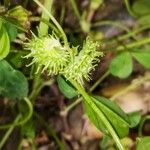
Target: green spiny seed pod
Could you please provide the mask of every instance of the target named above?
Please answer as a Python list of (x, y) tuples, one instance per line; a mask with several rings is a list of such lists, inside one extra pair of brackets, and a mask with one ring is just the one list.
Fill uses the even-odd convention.
[(29, 42), (25, 44), (25, 48), (31, 51), (25, 58), (27, 58), (32, 57), (33, 59), (31, 63), (27, 66), (34, 64), (32, 63), (37, 63), (38, 67), (37, 73), (40, 69), (41, 68), (43, 68), (42, 73), (44, 70), (48, 70), (49, 74), (55, 75), (62, 71), (67, 65), (70, 59), (70, 55), (67, 49), (63, 46), (61, 44), (59, 40), (53, 36), (41, 37), (42, 38), (36, 37), (34, 34), (34, 38), (30, 40), (29, 41)]
[(99, 61), (99, 57), (104, 55), (103, 54), (103, 53), (99, 51), (98, 50), (99, 44), (97, 42), (93, 42), (93, 40), (88, 37), (83, 45), (83, 47), (82, 49), (76, 57), (75, 55), (74, 61), (69, 63), (67, 67), (63, 70), (62, 75), (63, 73), (68, 80), (71, 79), (75, 80), (81, 84), (83, 84), (83, 78), (87, 80), (91, 79), (89, 75), (92, 70), (94, 70), (95, 67), (97, 62)]

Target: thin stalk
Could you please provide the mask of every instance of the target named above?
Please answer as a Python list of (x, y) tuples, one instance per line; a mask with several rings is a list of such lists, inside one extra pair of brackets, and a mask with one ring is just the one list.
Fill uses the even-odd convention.
[[(32, 116), (33, 112), (33, 108), (32, 104), (29, 99), (25, 97), (24, 100), (26, 103), (28, 107), (28, 115), (24, 118), (22, 118), (24, 119), (16, 123), (13, 123), (5, 125), (0, 125), (0, 129), (4, 129), (9, 128), (13, 126), (19, 126), (25, 124)], [(19, 116), (22, 114), (17, 115)]]
[(135, 81), (130, 85), (124, 89), (112, 96), (110, 99), (114, 101), (115, 100), (122, 95), (130, 91), (135, 89), (141, 85), (143, 83), (148, 80), (150, 80), (150, 75), (147, 75), (145, 76), (140, 79), (136, 79), (136, 81)]
[(76, 82), (72, 80), (70, 81), (74, 87), (78, 90), (83, 97), (86, 102), (90, 105), (93, 110), (99, 117), (104, 124), (108, 130), (110, 134), (114, 140), (119, 150), (124, 150), (123, 146), (122, 145), (118, 136), (108, 120), (107, 119), (103, 113), (93, 102), (91, 98), (81, 86)]
[[(76, 106), (82, 102), (82, 97), (81, 97), (76, 100), (71, 104), (67, 107), (66, 106), (65, 110), (61, 111), (60, 115), (61, 114), (63, 116), (67, 116), (68, 112)], [(91, 92), (94, 91), (97, 86), (110, 74), (109, 70), (105, 72), (102, 77), (99, 78), (93, 85), (90, 89), (89, 91)]]
[(1, 138), (0, 145), (0, 149), (2, 149), (4, 145), (13, 131), (15, 127), (15, 124), (17, 124), (21, 117), (21, 114), (19, 114), (14, 121), (14, 122), (6, 132), (2, 139)]
[(119, 22), (109, 21), (111, 20), (108, 20), (104, 21), (100, 21), (96, 22), (91, 25), (93, 27), (97, 27), (107, 25), (111, 25), (119, 28), (129, 33), (130, 32), (129, 28), (128, 28)]
[(34, 0), (34, 1), (38, 6), (42, 8), (46, 15), (47, 14), (49, 16), (52, 21), (56, 26), (59, 30), (62, 35), (62, 37), (66, 46), (68, 47), (68, 41), (65, 33), (60, 25), (50, 12), (37, 0)]
[(137, 34), (143, 31), (144, 30), (149, 29), (150, 27), (150, 25), (145, 25), (147, 26), (143, 26), (132, 31), (131, 31), (124, 35), (119, 36), (117, 39), (120, 40), (124, 40), (131, 37), (132, 36), (133, 37)]
[(43, 118), (44, 117), (41, 117), (38, 113), (34, 112), (34, 116), (40, 121), (41, 125), (42, 125), (46, 128), (47, 132), (49, 135), (50, 136), (52, 136), (56, 142), (59, 147), (60, 150), (65, 150), (65, 146), (64, 145), (57, 136), (57, 135), (53, 128), (48, 124), (47, 123)]
[(144, 45), (150, 43), (150, 38), (145, 38), (145, 39), (131, 43), (132, 44), (128, 44), (124, 47), (125, 46), (119, 46), (115, 49), (118, 51), (124, 50), (126, 47), (126, 49), (130, 49)]
[(91, 92), (104, 80), (110, 73), (110, 71), (108, 69), (103, 75), (103, 76), (98, 79), (93, 85), (90, 89), (90, 93)]
[[(46, 24), (42, 22), (40, 22), (39, 27), (38, 31), (39, 29), (39, 34), (40, 36), (44, 36), (48, 34), (48, 27), (50, 27)], [(51, 13), (52, 3), (53, 5), (53, 0), (44, 0), (44, 4), (45, 10), (46, 8), (48, 12)], [(43, 18), (48, 21), (49, 21), (49, 17), (50, 18), (47, 14), (47, 12), (46, 14), (44, 10), (42, 13), (41, 19), (42, 18)]]
[(60, 25), (63, 25), (64, 20), (65, 16), (65, 10), (66, 12), (65, 8), (65, 4), (63, 2), (62, 6), (63, 5), (61, 10), (60, 21)]
[(75, 0), (70, 0), (71, 4), (75, 14), (79, 21), (81, 20), (81, 16), (79, 11)]
[(124, 0), (127, 10), (131, 16), (136, 17), (137, 17), (135, 13), (132, 11), (128, 0)]

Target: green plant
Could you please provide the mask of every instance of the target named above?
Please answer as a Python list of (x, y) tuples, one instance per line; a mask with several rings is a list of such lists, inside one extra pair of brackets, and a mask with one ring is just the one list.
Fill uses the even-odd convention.
[[(84, 79), (88, 80), (90, 79), (89, 74), (95, 67), (97, 62), (100, 60), (97, 58), (103, 55), (103, 53), (99, 51), (98, 43), (93, 41), (88, 37), (84, 43), (79, 53), (78, 47), (69, 47), (69, 43), (67, 43), (66, 37), (60, 25), (56, 21), (50, 13), (36, 0), (35, 2), (44, 9), (45, 13), (47, 13), (54, 24), (62, 34), (62, 36), (65, 41), (62, 41), (53, 35), (48, 36), (44, 37), (37, 37), (33, 34), (34, 38), (24, 45), (27, 49), (31, 51), (26, 57), (34, 57), (30, 65), (37, 62), (38, 68), (38, 73), (40, 69), (42, 71), (47, 70), (50, 75), (60, 75), (66, 78), (59, 77), (58, 82), (60, 88), (65, 95), (72, 98), (74, 96), (81, 94), (83, 98), (83, 101), (85, 106), (86, 112), (91, 120), (97, 127), (97, 128), (101, 130), (105, 133), (112, 136), (117, 146), (120, 150), (124, 149), (120, 141), (119, 137), (122, 138), (127, 135), (129, 131), (129, 127), (132, 127), (138, 123), (133, 125), (132, 120), (129, 116), (122, 111), (115, 103), (110, 101), (106, 98), (93, 96), (89, 94), (85, 91), (84, 84)], [(70, 83), (71, 87), (69, 94), (64, 90), (67, 85), (68, 88)], [(78, 93), (69, 95), (71, 91)], [(68, 84), (64, 82), (68, 82)]]
[[(9, 99), (12, 99), (14, 104), (17, 108), (17, 112), (15, 114), (16, 118), (13, 123), (0, 126), (0, 129), (5, 129), (10, 128), (6, 132), (5, 136), (1, 139), (0, 148), (2, 148), (11, 133), (16, 126), (21, 126), (21, 133), (23, 137), (31, 138), (35, 137), (35, 123), (33, 120), (32, 115), (43, 123), (49, 135), (53, 137), (60, 149), (64, 150), (65, 148), (63, 144), (59, 139), (51, 127), (47, 125), (43, 118), (33, 110), (35, 101), (41, 89), (46, 85), (50, 85), (54, 82), (53, 78), (45, 82), (41, 75), (42, 73), (47, 72), (49, 76), (57, 76), (58, 85), (64, 96), (70, 99), (77, 97), (80, 97), (64, 110), (61, 114), (66, 116), (71, 108), (82, 102), (86, 113), (95, 126), (105, 134), (108, 139), (113, 139), (117, 148), (121, 150), (125, 149), (124, 145), (122, 144), (123, 138), (127, 136), (130, 128), (137, 126), (141, 118), (140, 112), (135, 112), (127, 114), (120, 109), (113, 100), (120, 95), (138, 86), (145, 81), (150, 79), (149, 75), (137, 80), (139, 81), (130, 85), (124, 90), (109, 99), (101, 96), (97, 96), (91, 93), (107, 76), (111, 74), (120, 78), (127, 78), (133, 72), (133, 59), (137, 61), (146, 68), (150, 69), (150, 54), (148, 49), (144, 47), (144, 51), (142, 46), (150, 42), (150, 37), (139, 39), (136, 35), (145, 30), (149, 29), (149, 24), (139, 27), (132, 31), (127, 27), (121, 23), (107, 20), (93, 23), (92, 21), (92, 17), (97, 9), (103, 4), (103, 0), (92, 0), (87, 10), (85, 10), (80, 14), (75, 0), (70, 1), (72, 5), (74, 12), (78, 19), (82, 31), (89, 35), (83, 43), (83, 44), (75, 46), (71, 46), (70, 41), (68, 42), (67, 36), (61, 26), (54, 17), (52, 13), (52, 8), (53, 0), (45, 0), (43, 5), (38, 0), (34, 0), (42, 9), (42, 18), (38, 17), (33, 17), (32, 20), (41, 22), (39, 23), (37, 35), (32, 32), (32, 37), (26, 39), (16, 38), (20, 33), (28, 31), (25, 27), (28, 21), (29, 12), (21, 6), (17, 6), (13, 8), (3, 12), (0, 18), (0, 95)], [(107, 70), (89, 90), (85, 88), (85, 82), (90, 80), (90, 75), (97, 65), (101, 57), (103, 57), (107, 51), (109, 45), (117, 45), (109, 49), (114, 55)], [(94, 28), (105, 25), (111, 25), (119, 28), (126, 32), (126, 34), (117, 38), (107, 40), (103, 39), (101, 35), (90, 37)], [(143, 15), (149, 16), (149, 10), (141, 14), (137, 11), (141, 1), (139, 0), (132, 8), (127, 0), (124, 1), (130, 14), (136, 17), (143, 17)], [(24, 46), (24, 50), (18, 50), (13, 44), (17, 41), (18, 46)], [(62, 24), (65, 11), (65, 7), (63, 7), (60, 22)], [(28, 80), (32, 80), (33, 83), (29, 94)], [(130, 38), (130, 43), (124, 44), (123, 42)], [(145, 4), (150, 3), (145, 0), (143, 7), (147, 8)], [(18, 13), (21, 14), (19, 18), (17, 17)], [(101, 42), (94, 40), (98, 38)], [(33, 147), (35, 146), (33, 140), (32, 143)], [(148, 139), (143, 141), (147, 143)], [(48, 33), (50, 29), (50, 36)]]

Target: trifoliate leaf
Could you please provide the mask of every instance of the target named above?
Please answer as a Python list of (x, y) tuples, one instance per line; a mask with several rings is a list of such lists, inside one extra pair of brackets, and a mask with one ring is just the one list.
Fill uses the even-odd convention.
[(28, 83), (26, 78), (21, 72), (16, 70), (11, 67), (7, 61), (3, 60), (1, 60), (0, 63), (0, 95), (8, 97), (12, 99), (21, 99), (25, 97), (27, 97), (28, 91)]
[(125, 78), (129, 76), (131, 74), (133, 65), (132, 62), (132, 58), (130, 53), (128, 52), (122, 52), (116, 56), (111, 62), (109, 67), (111, 74), (120, 78)]

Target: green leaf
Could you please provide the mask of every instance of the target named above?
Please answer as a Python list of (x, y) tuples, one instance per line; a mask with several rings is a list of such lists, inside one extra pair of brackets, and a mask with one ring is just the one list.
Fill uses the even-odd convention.
[(3, 60), (1, 60), (0, 63), (0, 95), (2, 95), (8, 97), (12, 99), (21, 99), (25, 97), (27, 97), (28, 91), (28, 83), (26, 78), (21, 72), (16, 70), (11, 67), (7, 61)]
[(142, 65), (146, 68), (149, 69), (150, 69), (150, 50), (149, 52), (147, 51), (143, 52), (145, 51), (142, 51), (138, 52), (132, 52), (133, 57)]
[(150, 23), (150, 14), (143, 16), (138, 19), (138, 23), (142, 25), (149, 25)]
[(21, 129), (21, 133), (23, 137), (32, 138), (32, 140), (35, 136), (36, 132), (35, 124), (34, 120), (30, 119), (28, 122), (23, 125)]
[(150, 136), (146, 136), (148, 137), (140, 138), (139, 137), (138, 141), (137, 145), (136, 150), (149, 150), (150, 146)]
[(78, 95), (77, 91), (68, 83), (66, 81), (63, 77), (59, 76), (57, 78), (58, 86), (60, 90), (65, 96), (65, 97), (69, 98), (69, 99), (74, 97)]
[(2, 23), (2, 19), (0, 17), (0, 29), (1, 31)]
[(128, 117), (130, 121), (130, 126), (131, 128), (136, 127), (139, 123), (141, 119), (141, 111), (137, 111), (129, 113), (128, 112)]
[(13, 23), (7, 22), (6, 21), (5, 26), (6, 27), (10, 40), (11, 41), (15, 40), (17, 36), (17, 27), (12, 24)]
[[(127, 134), (128, 136), (129, 128), (129, 124), (126, 119), (127, 119), (127, 115), (126, 117), (122, 117), (125, 116), (125, 112), (123, 115), (123, 111), (117, 106), (115, 106), (119, 108), (118, 109), (115, 113), (113, 106), (114, 108), (115, 103), (106, 99), (107, 98), (97, 96), (96, 98), (94, 97), (93, 96), (93, 100), (97, 106), (98, 106), (101, 111), (103, 111), (103, 112), (108, 120), (109, 120), (110, 123), (113, 127), (116, 132), (120, 138), (122, 138), (126, 136)], [(106, 106), (102, 101), (105, 101), (103, 100), (109, 101), (109, 105), (108, 102)]]
[[(113, 102), (103, 97), (95, 96), (97, 97), (93, 96), (95, 97), (91, 97), (93, 101), (96, 105), (103, 113), (106, 117), (107, 119), (110, 123), (120, 138), (124, 137), (128, 134), (129, 130), (129, 120), (127, 115)], [(90, 120), (94, 123), (97, 128), (107, 134), (108, 134), (107, 128), (106, 128), (104, 124), (98, 116), (97, 112), (96, 114), (93, 108), (85, 101), (84, 100), (85, 108), (86, 112), (89, 117)]]
[(111, 62), (109, 67), (111, 74), (120, 78), (125, 78), (129, 76), (131, 74), (133, 65), (132, 62), (132, 58), (129, 52), (122, 52), (116, 56)]
[(134, 1), (136, 2), (134, 3), (132, 8), (135, 13), (140, 16), (148, 14), (150, 14), (150, 0), (136, 0), (138, 1)]
[(2, 25), (0, 32), (0, 60), (4, 58), (8, 55), (10, 48), (10, 42), (9, 37), (6, 30), (4, 26)]
[(97, 99), (97, 100), (110, 109), (115, 113), (125, 120), (127, 123), (129, 120), (127, 114), (114, 102), (104, 97), (98, 96), (93, 96), (93, 98)]
[(93, 124), (101, 131), (106, 134), (109, 134), (105, 126), (101, 120), (92, 108), (86, 101), (82, 101), (84, 102), (84, 105), (85, 111), (87, 115)]

